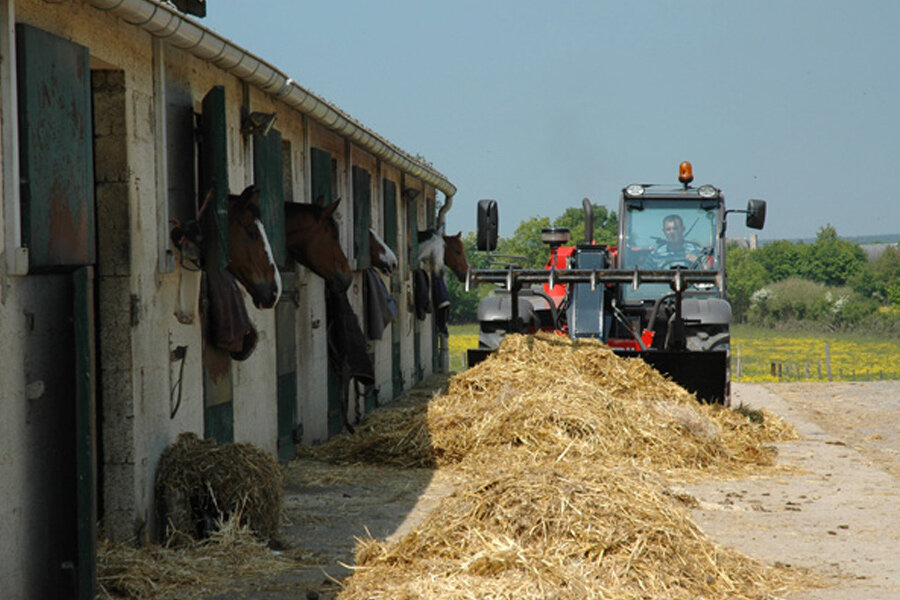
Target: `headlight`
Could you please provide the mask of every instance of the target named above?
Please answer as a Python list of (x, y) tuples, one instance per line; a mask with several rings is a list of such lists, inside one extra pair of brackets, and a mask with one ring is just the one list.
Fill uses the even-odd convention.
[(698, 189), (698, 193), (700, 197), (705, 198), (714, 198), (719, 194), (716, 188), (710, 185), (703, 185)]
[(632, 198), (639, 197), (643, 196), (644, 192), (644, 186), (637, 184), (630, 184), (625, 189), (625, 196)]

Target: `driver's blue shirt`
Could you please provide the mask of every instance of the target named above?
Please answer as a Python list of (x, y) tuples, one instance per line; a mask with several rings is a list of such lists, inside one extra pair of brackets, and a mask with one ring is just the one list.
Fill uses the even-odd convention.
[[(703, 252), (703, 248), (698, 244), (692, 241), (684, 240), (680, 248), (676, 250), (669, 247), (668, 242), (654, 249), (648, 256), (642, 268), (649, 269), (660, 269), (678, 265), (689, 267), (693, 261), (700, 257)], [(688, 255), (695, 257), (689, 260)]]

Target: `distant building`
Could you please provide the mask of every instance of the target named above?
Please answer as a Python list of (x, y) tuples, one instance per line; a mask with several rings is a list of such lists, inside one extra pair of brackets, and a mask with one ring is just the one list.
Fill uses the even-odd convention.
[(740, 248), (747, 248), (755, 250), (759, 247), (758, 234), (752, 234), (747, 238), (726, 238), (726, 245), (734, 245)]
[(867, 254), (869, 260), (875, 260), (889, 247), (897, 247), (897, 244), (889, 243), (877, 243), (873, 244), (864, 244), (859, 247)]

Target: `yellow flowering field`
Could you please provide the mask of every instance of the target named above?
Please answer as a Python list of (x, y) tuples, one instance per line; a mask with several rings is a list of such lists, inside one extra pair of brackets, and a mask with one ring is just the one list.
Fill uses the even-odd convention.
[(859, 381), (885, 379), (897, 379), (900, 375), (900, 340), (894, 340), (856, 337), (849, 334), (798, 334), (778, 333), (756, 328), (735, 325), (732, 329), (731, 352), (732, 379), (736, 381), (751, 382), (762, 382), (816, 380), (828, 381), (828, 359), (830, 355), (832, 381)]
[(467, 349), (478, 347), (478, 324), (465, 324), (463, 325), (451, 325), (449, 328), (449, 346), (450, 368), (453, 371), (461, 371), (464, 367), (465, 363), (463, 358)]
[[(857, 381), (900, 378), (900, 340), (879, 339), (855, 337), (848, 334), (789, 334), (737, 325), (732, 328), (732, 377), (735, 381), (750, 382), (801, 381), (828, 380), (828, 362), (826, 354), (826, 343), (831, 363), (832, 381)], [(478, 346), (478, 327), (474, 324), (450, 326), (449, 346), (451, 370), (458, 371), (463, 368), (465, 350)], [(776, 370), (772, 374), (773, 363)]]

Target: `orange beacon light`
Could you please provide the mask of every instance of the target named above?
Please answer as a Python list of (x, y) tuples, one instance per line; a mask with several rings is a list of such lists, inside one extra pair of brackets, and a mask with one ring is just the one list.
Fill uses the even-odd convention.
[(679, 181), (686, 186), (693, 181), (692, 166), (689, 161), (682, 161), (679, 166)]

